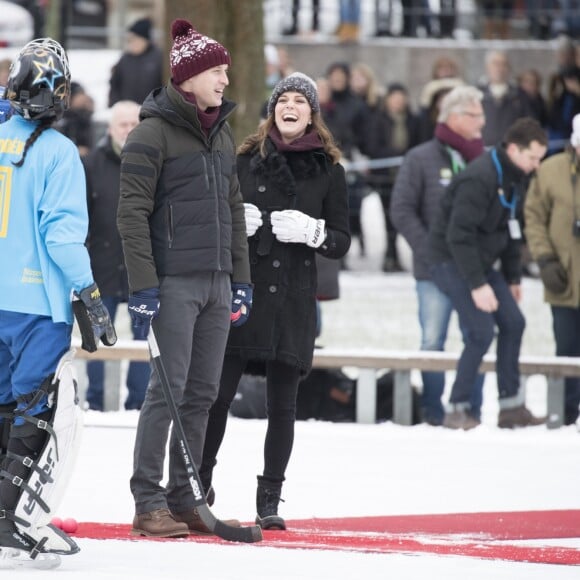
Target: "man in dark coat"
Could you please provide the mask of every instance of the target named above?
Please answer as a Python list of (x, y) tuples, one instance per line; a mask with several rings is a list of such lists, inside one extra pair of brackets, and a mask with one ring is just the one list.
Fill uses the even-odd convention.
[(532, 116), (532, 109), (526, 93), (511, 80), (511, 70), (507, 53), (500, 51), (495, 50), (487, 52), (485, 60), (486, 76), (478, 86), (483, 93), (482, 104), (486, 119), (486, 123), (483, 129), (483, 138), (486, 146), (494, 146), (499, 143), (508, 129), (517, 119), (528, 116)]
[[(503, 144), (480, 156), (454, 178), (444, 194), (438, 213), (430, 227), (429, 252), (432, 280), (452, 301), (463, 330), (464, 348), (459, 360), (450, 398), (452, 409), (444, 418), (444, 427), (468, 430), (481, 423), (471, 412), (470, 403), (473, 387), (483, 357), (494, 339), (497, 325), (497, 360), (496, 367), (500, 407), (498, 426), (504, 428), (542, 424), (546, 419), (534, 417), (525, 405), (524, 392), (520, 389), (519, 354), (526, 321), (517, 303), (521, 300), (521, 230), (522, 204), (527, 187), (528, 175), (538, 167), (547, 150), (547, 136), (536, 120), (525, 118), (515, 122), (507, 132)], [(493, 265), (499, 260), (502, 267), (497, 271)]]
[[(236, 172), (233, 134), (227, 121), (236, 105), (224, 97), (231, 60), (229, 53), (220, 43), (196, 31), (190, 22), (179, 18), (172, 23), (171, 79), (165, 86), (153, 91), (142, 106), (140, 124), (132, 131), (122, 152), (121, 189), (117, 221), (122, 240), (129, 281), (129, 310), (133, 323), (146, 339), (153, 321), (157, 342), (194, 463), (200, 465), (209, 409), (216, 398), (230, 325), (243, 325), (250, 313), (252, 294), (243, 200)], [(153, 372), (139, 417), (134, 454), (134, 469), (130, 484), (135, 503), (134, 535), (169, 537), (211, 533), (197, 510), (177, 437), (169, 445), (169, 474), (167, 486), (162, 486), (166, 448), (171, 418), (158, 372)]]
[[(83, 161), (87, 178), (87, 201), (89, 216), (89, 231), (87, 243), (95, 280), (100, 287), (102, 299), (114, 321), (118, 305), (128, 300), (128, 285), (121, 241), (116, 225), (116, 216), (119, 197), (119, 184), (121, 164), (120, 153), (131, 130), (138, 125), (140, 106), (132, 101), (119, 101), (112, 108), (107, 134)], [(125, 409), (130, 410), (141, 409), (149, 378), (150, 368), (148, 363), (132, 361), (129, 366), (127, 381), (128, 396), (124, 404)], [(88, 408), (92, 410), (103, 411), (104, 403), (105, 366), (103, 361), (87, 361), (88, 388), (85, 397)]]
[[(481, 103), (482, 93), (473, 86), (460, 86), (455, 88), (443, 98), (434, 137), (429, 141), (410, 150), (405, 157), (394, 186), (391, 203), (391, 217), (395, 225), (413, 250), (413, 274), (416, 280), (419, 322), (421, 327), (421, 350), (444, 350), (453, 306), (448, 296), (440, 290), (430, 277), (428, 255), (428, 231), (444, 192), (454, 175), (464, 169), (466, 165), (483, 153), (484, 149), (481, 133), (485, 121)], [(444, 417), (442, 398), (445, 385), (445, 373), (424, 371), (422, 375), (423, 387), (421, 398), (421, 410), (422, 420), (434, 426), (442, 425)], [(470, 401), (472, 415), (479, 420), (482, 400), (483, 375), (478, 375)]]
[(126, 49), (112, 70), (110, 81), (109, 108), (120, 100), (133, 100), (141, 105), (149, 93), (163, 84), (163, 58), (161, 50), (151, 41), (152, 21), (148, 18), (143, 18), (135, 22), (127, 31)]

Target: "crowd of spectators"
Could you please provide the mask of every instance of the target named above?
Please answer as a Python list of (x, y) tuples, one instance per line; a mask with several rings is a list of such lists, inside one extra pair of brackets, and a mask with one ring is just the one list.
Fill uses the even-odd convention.
[[(328, 64), (317, 79), (322, 113), (341, 149), (347, 165), (351, 214), (351, 230), (362, 255), (366, 252), (364, 231), (359, 219), (363, 200), (369, 192), (378, 192), (384, 209), (387, 245), (382, 267), (385, 272), (396, 272), (402, 269), (397, 255), (396, 230), (390, 218), (390, 195), (402, 158), (408, 150), (419, 144), (430, 140), (434, 135), (441, 99), (455, 87), (468, 84), (458, 62), (448, 56), (442, 56), (433, 63), (431, 75), (417, 92), (400, 82), (391, 82), (384, 86), (379, 82), (377, 73), (367, 63), (336, 61)], [(521, 117), (532, 117), (538, 121), (549, 137), (549, 155), (563, 151), (572, 130), (572, 119), (580, 110), (580, 69), (575, 42), (563, 36), (559, 43), (553, 70), (541, 71), (532, 66), (514, 72), (507, 50), (493, 49), (486, 53), (482, 73), (475, 84), (482, 93), (482, 103), (485, 121), (482, 131), (484, 145), (487, 149), (498, 144), (511, 124)], [(284, 77), (291, 70), (286, 63), (284, 70), (276, 68), (275, 59), (269, 58), (267, 79)], [(526, 274), (538, 274), (528, 254), (524, 252), (524, 267)], [(276, 53), (274, 46), (268, 44), (267, 53)]]
[[(363, 199), (371, 192), (378, 193), (383, 207), (387, 241), (382, 267), (385, 272), (400, 272), (402, 268), (397, 252), (397, 231), (390, 218), (390, 196), (402, 158), (409, 149), (433, 138), (441, 99), (455, 87), (468, 84), (458, 62), (449, 56), (442, 56), (433, 62), (431, 74), (418, 91), (413, 91), (402, 82), (379, 83), (377, 72), (365, 62), (331, 61), (316, 79), (323, 116), (341, 149), (348, 171), (351, 231), (358, 242), (360, 254), (365, 255), (365, 237), (360, 218)], [(567, 37), (561, 37), (553, 70), (548, 73), (532, 67), (514, 72), (507, 51), (494, 49), (487, 52), (481, 76), (475, 85), (482, 91), (485, 122), (483, 129), (484, 145), (488, 148), (498, 143), (509, 126), (517, 119), (526, 116), (536, 119), (547, 132), (549, 139), (548, 156), (562, 151), (572, 130), (572, 119), (580, 110), (580, 59), (575, 42)], [(158, 86), (161, 73), (160, 51), (152, 41), (152, 22), (146, 18), (137, 20), (127, 30), (126, 48), (112, 71), (110, 81), (109, 104), (113, 105), (117, 100), (131, 100), (141, 104), (148, 87)], [(83, 157), (97, 144), (99, 135), (92, 122), (93, 108), (92, 98), (80, 84), (73, 82), (71, 107), (59, 124), (59, 129), (76, 142)], [(264, 103), (276, 83), (294, 70), (286, 49), (269, 44), (265, 48), (266, 65)], [(538, 274), (526, 251), (524, 255), (526, 273)], [(125, 70), (140, 72), (139, 81), (127, 80)], [(361, 161), (367, 161), (367, 169), (360, 169)], [(317, 19), (313, 16), (313, 27), (318, 26)], [(300, 9), (299, 3), (295, 2), (294, 9)]]
[[(526, 0), (519, 2), (512, 0), (476, 0), (473, 5), (462, 4), (456, 0), (441, 0), (435, 4), (425, 0), (372, 0), (372, 35), (376, 37), (437, 38), (455, 38), (465, 33), (469, 38), (494, 39), (508, 39), (524, 35), (532, 39), (545, 40), (564, 34), (576, 37), (580, 31), (580, 4), (575, 0)], [(356, 42), (363, 36), (362, 18), (364, 9), (370, 9), (360, 0), (338, 0), (334, 7), (335, 14), (323, 14), (320, 1), (304, 2), (294, 0), (281, 3), (285, 25), (281, 33), (286, 36), (320, 36), (323, 28), (321, 22), (328, 18), (338, 23), (331, 33), (338, 41), (347, 43)]]

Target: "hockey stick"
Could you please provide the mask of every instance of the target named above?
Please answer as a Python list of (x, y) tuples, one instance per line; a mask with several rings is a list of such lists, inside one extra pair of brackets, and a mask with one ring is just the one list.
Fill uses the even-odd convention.
[(164, 396), (172, 418), (174, 431), (177, 438), (194, 498), (194, 504), (203, 522), (214, 534), (223, 539), (230, 541), (253, 543), (263, 540), (260, 526), (237, 527), (231, 526), (216, 518), (208, 506), (198, 471), (193, 461), (192, 456), (178, 412), (165, 369), (161, 359), (160, 352), (152, 325), (148, 335), (148, 343), (154, 367), (159, 376)]

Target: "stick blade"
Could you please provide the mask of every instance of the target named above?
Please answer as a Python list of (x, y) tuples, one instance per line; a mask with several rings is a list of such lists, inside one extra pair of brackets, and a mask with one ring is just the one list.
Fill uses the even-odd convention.
[(236, 527), (228, 525), (216, 518), (206, 504), (202, 504), (196, 507), (202, 520), (215, 535), (225, 540), (234, 542), (249, 543), (260, 542), (263, 538), (261, 528), (258, 526)]

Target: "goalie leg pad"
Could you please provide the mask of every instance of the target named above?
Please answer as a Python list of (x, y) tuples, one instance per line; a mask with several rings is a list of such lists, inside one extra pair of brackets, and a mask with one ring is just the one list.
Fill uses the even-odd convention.
[[(21, 426), (15, 425), (12, 429), (9, 445), (10, 461), (20, 461), (21, 467), (27, 470), (20, 483), (13, 515), (14, 520), (19, 531), (38, 543), (43, 542), (43, 551), (64, 554), (70, 554), (78, 552), (78, 546), (66, 535), (49, 523), (59, 506), (76, 459), (82, 431), (82, 412), (79, 407), (76, 376), (72, 360), (75, 352), (70, 351), (61, 358), (57, 369), (48, 386), (49, 411), (41, 416), (20, 415), (25, 424)], [(22, 456), (22, 439), (33, 442), (36, 448), (32, 453)], [(23, 438), (18, 434), (30, 433), (31, 429), (35, 435)], [(12, 452), (12, 440), (16, 449)], [(11, 506), (15, 503), (7, 504), (3, 506)], [(31, 442), (26, 447), (31, 448)]]
[[(4, 466), (0, 471), (0, 505), (9, 510), (14, 510), (19, 499), (27, 489), (32, 468), (36, 464), (39, 454), (39, 450), (43, 447), (48, 434), (44, 431), (31, 424), (27, 423), (19, 426), (13, 425), (10, 433)], [(40, 422), (49, 416), (47, 412), (37, 418)]]

